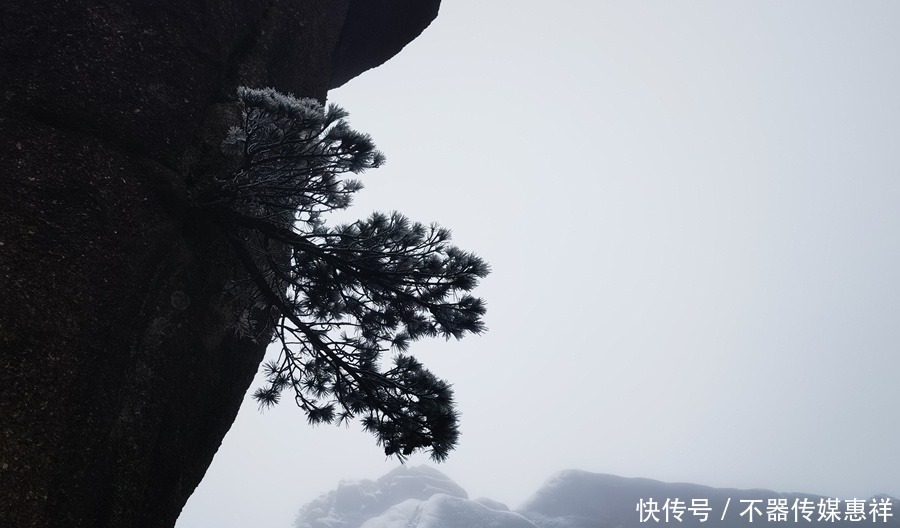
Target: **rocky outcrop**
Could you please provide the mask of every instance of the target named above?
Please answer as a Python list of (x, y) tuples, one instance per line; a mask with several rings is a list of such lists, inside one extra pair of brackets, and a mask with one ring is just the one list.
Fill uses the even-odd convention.
[(331, 81), (332, 88), (341, 86), (360, 72), (380, 65), (396, 54), (410, 41), (418, 36), (438, 14), (440, 0), (370, 0), (351, 3), (346, 22), (335, 52)]
[(466, 491), (441, 472), (426, 466), (402, 466), (376, 480), (342, 481), (337, 488), (304, 505), (300, 510), (293, 524), (295, 528), (320, 528), (331, 527), (354, 528), (537, 528), (536, 526), (501, 503), (485, 498), (470, 500)]
[[(244, 274), (229, 251), (217, 224), (188, 205), (190, 187), (217, 167), (218, 146), (234, 114), (233, 96), (237, 85), (268, 86), (300, 96), (324, 99), (329, 87), (382, 62), (420, 32), (435, 14), (438, 2), (421, 2), (428, 15), (400, 14), (407, 1), (381, 2), (379, 16), (368, 16), (365, 0), (200, 0), (189, 2), (166, 0), (9, 0), (0, 4), (0, 421), (0, 526), (171, 527), (188, 497), (198, 484), (234, 418), (262, 357), (266, 336), (256, 340), (235, 331), (237, 314), (227, 292)], [(369, 47), (365, 38), (379, 39)]]

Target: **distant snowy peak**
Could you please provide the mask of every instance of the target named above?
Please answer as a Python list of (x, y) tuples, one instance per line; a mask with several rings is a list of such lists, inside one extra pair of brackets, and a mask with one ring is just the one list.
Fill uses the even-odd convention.
[(299, 528), (359, 528), (368, 520), (380, 515), (393, 506), (409, 501), (419, 503), (439, 494), (463, 500), (468, 499), (468, 495), (462, 488), (441, 472), (428, 466), (400, 466), (377, 480), (341, 481), (336, 489), (325, 494), (303, 506), (300, 510), (293, 526)]
[[(729, 488), (720, 488), (684, 483), (668, 483), (642, 478), (629, 478), (576, 470), (566, 470), (553, 475), (542, 487), (516, 510), (541, 528), (601, 528), (665, 526), (669, 528), (709, 526), (721, 527), (765, 525), (808, 525), (836, 527), (861, 526), (900, 527), (900, 502), (890, 497), (878, 496), (866, 499), (864, 507), (865, 516), (852, 521), (846, 518), (847, 506), (845, 499), (835, 503), (838, 514), (819, 522), (821, 513), (819, 502), (828, 499), (814, 494), (794, 493), (780, 493), (763, 489), (744, 490)], [(892, 516), (876, 517), (870, 508), (882, 499), (888, 499)], [(769, 521), (770, 499), (773, 505), (787, 505), (782, 511), (786, 517), (781, 521)], [(809, 521), (803, 518), (803, 510), (798, 513), (799, 522), (794, 520), (794, 502), (808, 500)], [(680, 521), (674, 517), (675, 508), (670, 510), (666, 502), (681, 500)], [(695, 504), (708, 505), (708, 509), (702, 508), (692, 509)]]
[[(466, 492), (441, 472), (426, 466), (411, 467), (402, 466), (375, 481), (342, 481), (337, 488), (302, 507), (294, 524), (296, 528), (648, 528), (752, 527), (761, 524), (776, 526), (793, 525), (838, 528), (871, 526), (875, 528), (900, 528), (900, 502), (890, 497), (878, 496), (865, 500), (864, 519), (846, 519), (846, 503), (839, 502), (840, 515), (819, 523), (821, 496), (796, 493), (785, 494), (767, 490), (744, 490), (659, 481), (569, 470), (555, 474), (519, 508), (512, 511), (504, 504), (485, 498), (470, 500)], [(795, 521), (790, 506), (801, 500), (809, 500), (812, 521)], [(785, 522), (768, 521), (769, 500), (788, 506)], [(871, 510), (872, 503), (886, 503), (890, 514), (877, 518)], [(682, 502), (680, 521), (664, 503), (677, 499)], [(692, 510), (696, 498), (708, 506), (708, 510)], [(741, 510), (755, 506), (753, 523)]]
[(463, 499), (469, 499), (466, 491), (443, 473), (428, 466), (422, 465), (417, 467), (400, 466), (376, 481), (386, 497), (401, 497), (405, 499), (414, 499), (425, 500), (436, 494), (441, 493)]

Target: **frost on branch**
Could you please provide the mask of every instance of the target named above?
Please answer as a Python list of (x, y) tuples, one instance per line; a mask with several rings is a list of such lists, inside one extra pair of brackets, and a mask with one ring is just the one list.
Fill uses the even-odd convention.
[(224, 151), (234, 157), (240, 165), (221, 181), (221, 190), (231, 207), (242, 212), (272, 219), (292, 218), (309, 229), (319, 225), (323, 212), (349, 207), (352, 195), (363, 187), (357, 180), (341, 177), (347, 173), (358, 174), (370, 168), (376, 168), (385, 162), (384, 155), (376, 149), (370, 136), (352, 130), (344, 119), (348, 114), (333, 103), (326, 109), (315, 99), (299, 99), (281, 94), (271, 89), (260, 90), (241, 88), (238, 94), (244, 105), (242, 125), (231, 128), (222, 146)]
[[(260, 90), (241, 88), (238, 95), (244, 106), (242, 124), (230, 130), (221, 148), (234, 159), (234, 170), (219, 180), (207, 202), (218, 211), (235, 250), (250, 275), (257, 308), (267, 315), (281, 354), (264, 366), (268, 382), (253, 395), (263, 406), (277, 403), (286, 392), (306, 413), (310, 423), (341, 423), (359, 416), (365, 429), (375, 434), (387, 454), (402, 458), (419, 449), (427, 449), (437, 461), (445, 458), (458, 440), (457, 418), (451, 387), (405, 353), (411, 341), (424, 337), (458, 338), (483, 331), (484, 301), (469, 294), (490, 270), (484, 261), (451, 245), (449, 230), (410, 221), (399, 213), (377, 214), (350, 224), (327, 227), (323, 214), (347, 207), (362, 184), (344, 176), (380, 166), (385, 161), (369, 136), (352, 130), (344, 119), (348, 113), (333, 104), (326, 109), (315, 100), (294, 98), (269, 89)], [(394, 354), (387, 368), (381, 366), (383, 354)]]

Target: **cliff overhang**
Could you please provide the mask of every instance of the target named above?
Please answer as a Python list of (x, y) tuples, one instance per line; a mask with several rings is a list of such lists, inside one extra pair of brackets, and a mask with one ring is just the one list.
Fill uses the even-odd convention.
[(123, 2), (108, 0), (9, 0), (0, 7), (0, 291), (0, 526), (104, 526), (171, 527), (204, 473), (233, 420), (265, 350), (265, 341), (235, 332), (237, 314), (227, 294), (244, 272), (229, 252), (217, 225), (188, 206), (192, 183), (215, 170), (218, 146), (234, 116), (234, 96), (237, 86), (268, 86), (303, 97), (325, 98), (328, 90), (389, 59), (426, 27), (436, 15), (440, 1), (378, 0), (224, 0)]

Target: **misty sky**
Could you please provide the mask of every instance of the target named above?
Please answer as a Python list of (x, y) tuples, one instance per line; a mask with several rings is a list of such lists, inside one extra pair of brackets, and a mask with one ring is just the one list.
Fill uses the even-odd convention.
[[(900, 35), (900, 1), (566, 1), (562, 2), (445, 0), (433, 26), (395, 58), (329, 95), (348, 110), (353, 127), (371, 134), (389, 159), (386, 166), (363, 176), (366, 186), (343, 220), (396, 209), (417, 220), (451, 227), (456, 245), (485, 257), (494, 270), (477, 292), (488, 300), (488, 333), (458, 342), (422, 341), (410, 348), (433, 372), (453, 382), (462, 415), (460, 446), (440, 468), (470, 492), (517, 506), (553, 472), (568, 468), (711, 485), (864, 497), (879, 491), (900, 497), (900, 388)], [(248, 400), (177, 528), (288, 527), (298, 507), (347, 478), (376, 478), (396, 466), (358, 426), (309, 428), (302, 412), (287, 402), (263, 414)]]

